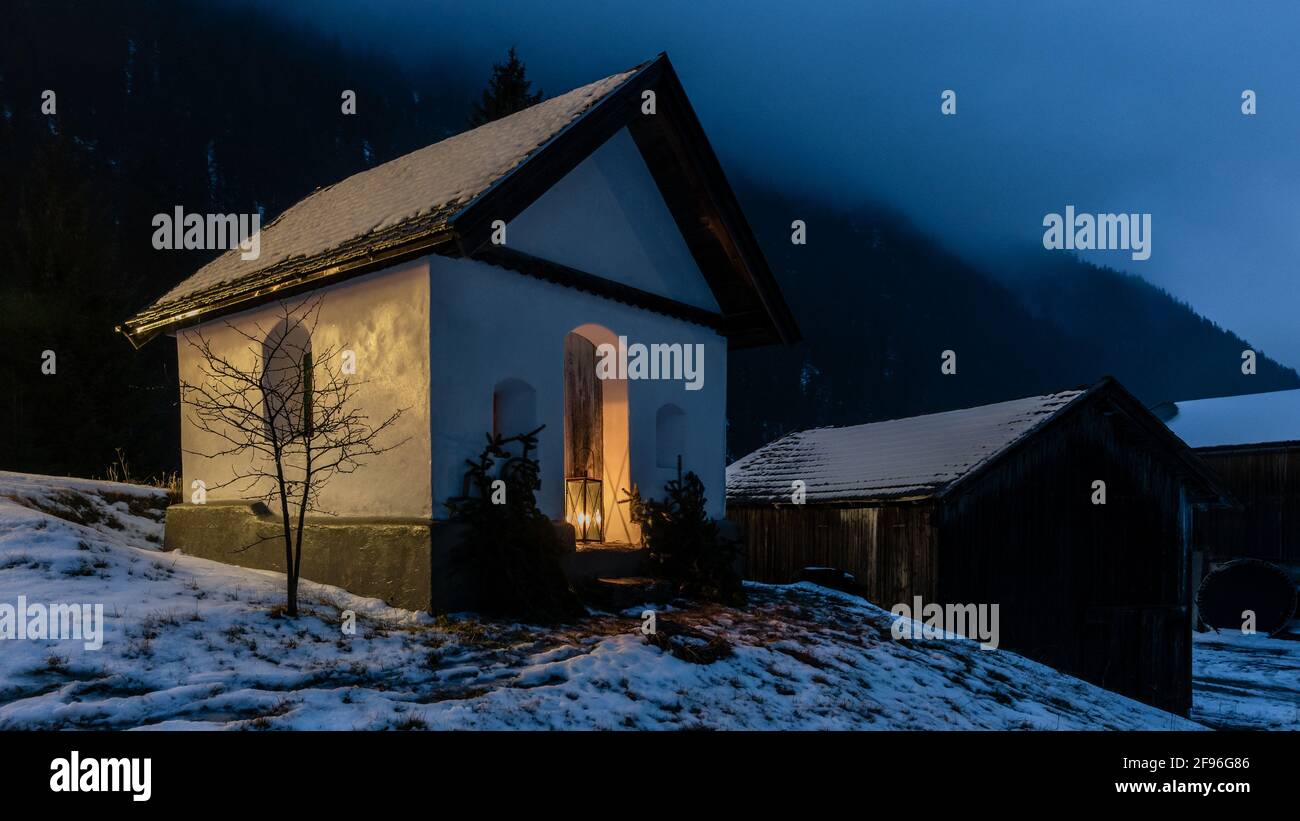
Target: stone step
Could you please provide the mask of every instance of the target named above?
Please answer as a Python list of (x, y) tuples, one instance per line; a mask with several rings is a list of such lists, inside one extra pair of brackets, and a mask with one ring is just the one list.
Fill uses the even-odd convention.
[(638, 576), (644, 573), (648, 552), (643, 548), (627, 545), (602, 545), (600, 546), (584, 546), (563, 556), (561, 561), (563, 569), (571, 584), (580, 586), (596, 578), (609, 578)]
[(674, 587), (669, 582), (644, 576), (622, 576), (620, 577), (600, 577), (587, 582), (582, 589), (583, 598), (593, 605), (612, 611), (619, 611), (646, 603), (664, 604), (673, 599)]

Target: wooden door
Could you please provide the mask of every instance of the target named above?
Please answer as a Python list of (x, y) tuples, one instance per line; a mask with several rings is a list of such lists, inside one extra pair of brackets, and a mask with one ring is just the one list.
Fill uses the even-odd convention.
[(565, 412), (564, 426), (565, 440), (565, 476), (603, 479), (603, 407), (602, 384), (596, 373), (596, 345), (582, 336), (570, 332), (565, 343), (564, 380)]

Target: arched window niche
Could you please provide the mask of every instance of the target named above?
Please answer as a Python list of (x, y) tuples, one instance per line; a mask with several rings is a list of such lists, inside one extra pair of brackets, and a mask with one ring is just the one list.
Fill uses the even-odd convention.
[(300, 323), (283, 319), (275, 325), (262, 342), (262, 367), (261, 380), (263, 418), (267, 438), (271, 439), (273, 430), (278, 441), (285, 442), (307, 433), (313, 416), (310, 405), (312, 366), (312, 345), (310, 330)]
[(528, 383), (518, 378), (509, 378), (501, 381), (494, 387), (492, 429), (494, 434), (506, 438), (533, 431), (538, 427), (537, 399), (536, 390)]
[(669, 403), (660, 407), (656, 414), (656, 467), (676, 469), (678, 456), (684, 456), (686, 441), (686, 413), (675, 404)]

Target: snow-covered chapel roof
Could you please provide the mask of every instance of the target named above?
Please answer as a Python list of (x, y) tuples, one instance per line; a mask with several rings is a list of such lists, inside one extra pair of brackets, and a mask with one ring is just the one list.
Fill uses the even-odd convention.
[(160, 298), (158, 304), (172, 302), (211, 287), (252, 275), (286, 260), (311, 257), (342, 247), (345, 243), (417, 220), (432, 222), (442, 221), (467, 205), (521, 163), (575, 119), (634, 73), (628, 70), (603, 79), (359, 173), (317, 191), (290, 207), (263, 230), (261, 253), (257, 260), (243, 260), (239, 251), (234, 249), (209, 263)]
[(259, 258), (245, 261), (238, 247), (222, 254), (159, 298), (140, 315), (159, 312), (219, 287), (252, 280), (271, 282), (280, 268), (304, 268), (316, 260), (324, 261), (362, 242), (370, 250), (388, 235), (396, 241), (413, 232), (428, 233), (438, 229), (638, 71), (640, 67), (610, 76), (359, 173), (309, 194), (261, 229)]
[(1059, 413), (1086, 391), (1073, 390), (959, 410), (853, 426), (815, 429), (792, 433), (753, 452), (729, 466), (726, 471), (727, 503), (790, 503), (794, 481), (803, 481), (808, 503), (863, 501), (931, 496), (991, 460)]
[(1176, 435), (1193, 448), (1289, 443), (1300, 442), (1300, 389), (1166, 403), (1154, 409)]
[[(262, 228), (258, 259), (242, 259), (245, 252), (234, 248), (207, 264), (118, 328), (138, 347), (155, 336), (350, 277), (376, 271), (435, 252), (468, 257), (716, 328), (736, 347), (798, 340), (798, 328), (666, 54), (657, 58), (316, 190)], [(719, 312), (702, 312), (661, 297), (504, 248), (488, 249), (492, 221), (513, 219), (621, 128), (635, 129), (636, 142), (719, 305)], [(641, 116), (642, 96), (653, 89), (658, 101), (656, 116)]]

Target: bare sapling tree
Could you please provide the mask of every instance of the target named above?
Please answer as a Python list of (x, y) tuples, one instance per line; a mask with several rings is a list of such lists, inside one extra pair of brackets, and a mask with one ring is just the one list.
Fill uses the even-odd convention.
[(267, 328), (255, 323), (251, 328), (224, 323), (227, 339), (217, 346), (211, 337), (193, 331), (181, 333), (184, 341), (198, 356), (198, 375), (194, 384), (181, 377), (182, 403), (188, 407), (191, 425), (210, 446), (184, 452), (207, 458), (232, 462), (230, 478), (205, 481), (207, 489), (235, 488), (242, 499), (259, 500), (278, 512), (283, 532), (261, 538), (241, 550), (282, 537), (287, 581), (287, 614), (296, 617), (305, 520), (310, 514), (337, 515), (319, 505), (321, 491), (336, 475), (354, 473), (366, 459), (397, 448), (407, 440), (381, 445), (403, 412), (401, 408), (373, 421), (359, 406), (359, 398), (368, 380), (356, 378), (353, 354), (337, 346), (315, 349), (312, 343), (324, 297), (316, 295), (291, 306), (281, 301), (274, 326)]

